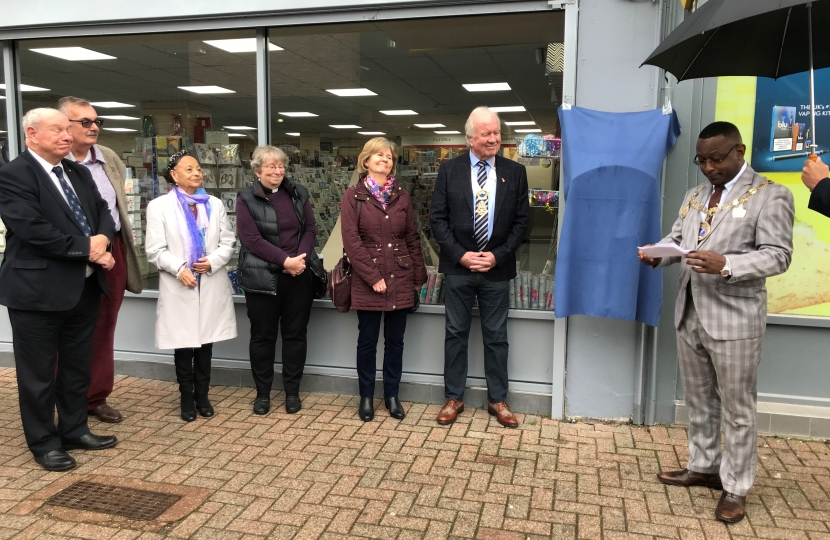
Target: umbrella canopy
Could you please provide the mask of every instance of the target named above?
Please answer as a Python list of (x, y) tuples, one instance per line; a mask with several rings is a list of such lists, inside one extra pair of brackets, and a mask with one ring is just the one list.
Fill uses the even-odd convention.
[(725, 76), (756, 76), (777, 78), (810, 70), (807, 4), (812, 3), (813, 67), (817, 69), (830, 66), (830, 0), (709, 0), (682, 23), (666, 38), (644, 63), (662, 68), (671, 73), (680, 81), (688, 79)]

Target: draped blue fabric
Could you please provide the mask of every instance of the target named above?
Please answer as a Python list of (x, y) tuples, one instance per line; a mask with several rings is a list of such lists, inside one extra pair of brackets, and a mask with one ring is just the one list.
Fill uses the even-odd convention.
[(635, 320), (657, 327), (660, 318), (662, 291), (662, 272), (653, 270), (642, 264), (637, 257), (637, 247), (662, 239), (660, 219), (660, 181), (664, 157), (674, 145), (680, 133), (680, 126), (675, 113), (664, 115), (662, 109), (635, 113), (608, 113), (574, 107), (566, 109), (560, 107), (559, 116), (562, 128), (563, 190), (565, 208), (556, 268), (554, 301), (557, 318), (578, 314), (627, 320)]

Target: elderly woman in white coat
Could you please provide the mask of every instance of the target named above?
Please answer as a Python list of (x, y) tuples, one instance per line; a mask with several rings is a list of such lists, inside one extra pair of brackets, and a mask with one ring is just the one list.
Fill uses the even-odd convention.
[(160, 349), (174, 349), (176, 375), (181, 395), (181, 418), (188, 422), (196, 419), (196, 408), (202, 417), (213, 417), (214, 411), (208, 398), (213, 342), (235, 338), (237, 333), (231, 283), (224, 268), (234, 253), (235, 235), (222, 202), (206, 193), (201, 186), (202, 174), (197, 160), (184, 151), (170, 157), (166, 177), (177, 185), (169, 193), (150, 202), (147, 208), (146, 250), (149, 261), (159, 269), (159, 295), (157, 313), (155, 346)]

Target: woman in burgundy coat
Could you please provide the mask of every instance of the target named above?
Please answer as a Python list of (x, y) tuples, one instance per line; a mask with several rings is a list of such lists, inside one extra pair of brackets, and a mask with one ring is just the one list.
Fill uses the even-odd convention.
[(415, 296), (427, 279), (419, 233), (409, 194), (396, 183), (394, 178), (397, 156), (396, 146), (381, 136), (367, 142), (358, 158), (359, 182), (345, 191), (341, 213), (341, 226), (344, 248), (353, 268), (351, 307), (358, 313), (359, 333), (357, 348), (357, 366), (361, 398), (358, 416), (366, 422), (374, 418), (373, 398), (376, 369), (376, 354), (381, 322), (384, 317), (384, 357), (383, 372), (385, 405), (392, 417), (402, 419), (406, 415), (398, 397), (407, 313), (414, 304)]

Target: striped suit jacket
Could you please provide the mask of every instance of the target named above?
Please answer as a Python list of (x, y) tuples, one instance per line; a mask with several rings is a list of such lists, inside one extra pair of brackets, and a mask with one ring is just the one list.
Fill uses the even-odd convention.
[[(679, 277), (679, 292), (675, 308), (675, 326), (679, 328), (685, 311), (689, 288), (701, 323), (708, 334), (717, 340), (735, 340), (761, 336), (765, 330), (767, 311), (767, 293), (764, 279), (785, 272), (791, 262), (794, 213), (793, 195), (785, 186), (771, 184), (756, 192), (743, 206), (747, 213), (742, 218), (734, 214), (732, 209), (719, 212), (713, 216), (710, 235), (698, 244), (698, 233), (701, 219), (699, 211), (691, 209), (685, 218), (677, 218), (669, 235), (662, 239), (660, 243), (674, 243), (685, 249), (714, 251), (729, 258), (732, 274), (729, 279), (719, 275), (695, 273), (683, 260)], [(752, 188), (762, 184), (767, 180), (748, 166), (722, 202), (723, 206), (745, 195)], [(711, 194), (708, 184), (697, 194), (697, 201), (705, 207)], [(662, 259), (660, 266), (681, 262), (681, 257)], [(686, 207), (696, 188), (687, 191), (682, 207)]]

